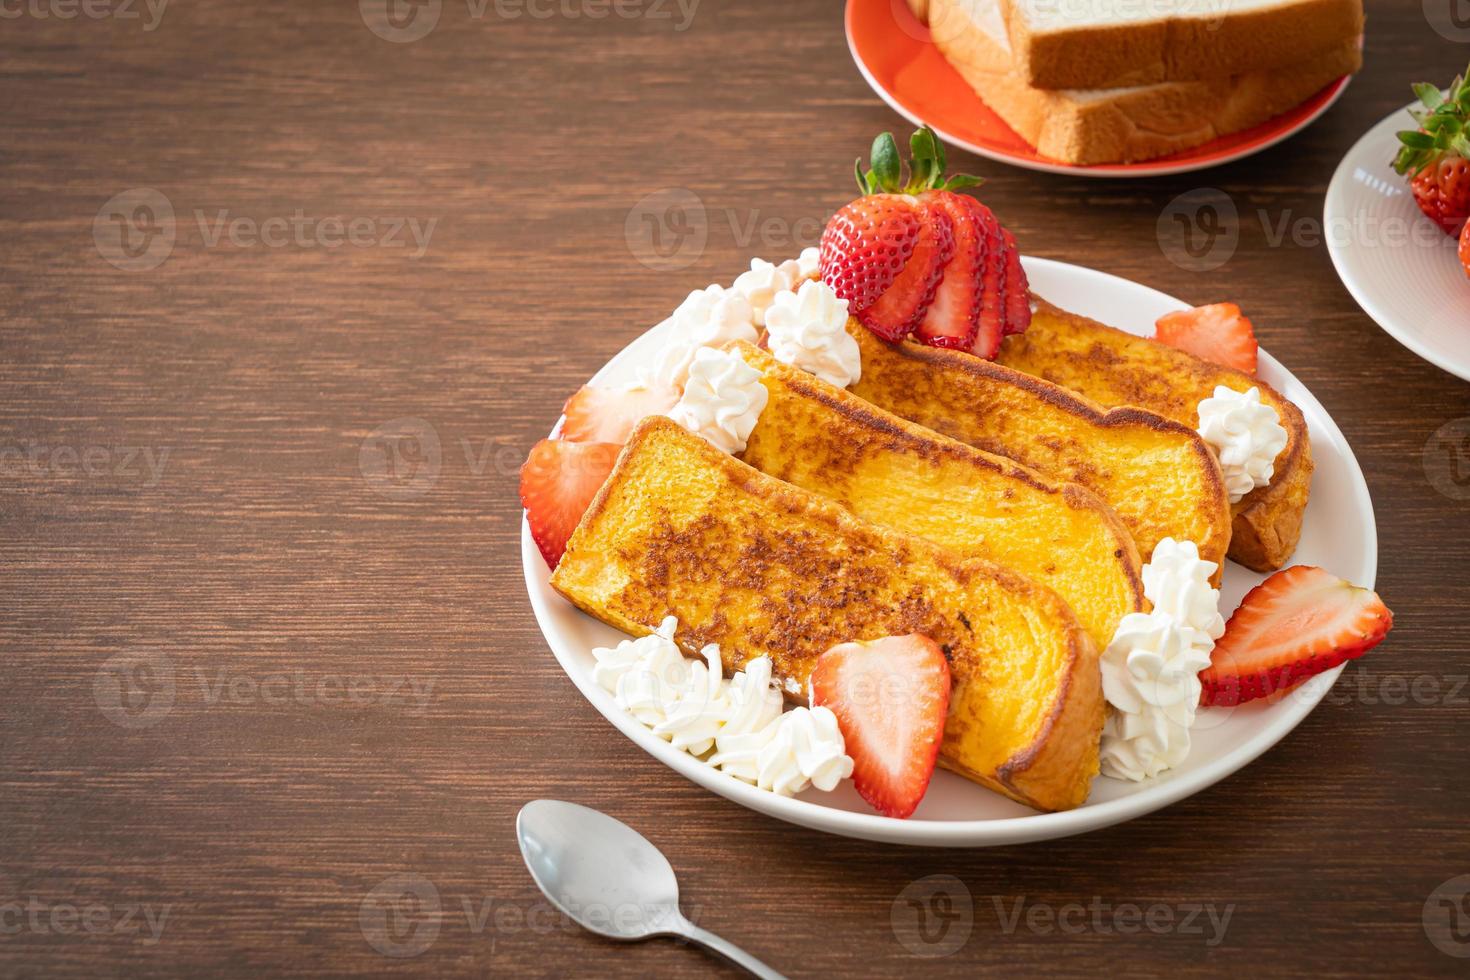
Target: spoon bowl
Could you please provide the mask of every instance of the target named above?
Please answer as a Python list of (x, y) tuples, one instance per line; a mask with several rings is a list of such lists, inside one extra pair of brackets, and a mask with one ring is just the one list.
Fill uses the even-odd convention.
[(771, 980), (784, 980), (779, 974), (729, 942), (689, 922), (679, 910), (677, 877), (661, 851), (635, 830), (608, 815), (580, 805), (554, 800), (535, 800), (523, 806), (517, 817), (517, 837), (523, 858), (538, 887), (558, 909), (587, 930), (610, 939), (632, 942), (657, 936), (678, 936), (690, 939), (722, 955), (757, 976)]

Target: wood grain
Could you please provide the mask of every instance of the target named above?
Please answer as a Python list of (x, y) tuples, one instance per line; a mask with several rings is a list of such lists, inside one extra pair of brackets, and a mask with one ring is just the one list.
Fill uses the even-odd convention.
[[(828, 837), (769, 820), (705, 793), (641, 754), (580, 698), (548, 652), (527, 606), (519, 562), (515, 468), (572, 389), (696, 285), (732, 278), (752, 254), (779, 258), (814, 240), (823, 218), (849, 196), (851, 159), (896, 118), (865, 86), (845, 51), (839, 3), (698, 1), (691, 14), (589, 17), (599, 4), (483, 7), (444, 0), (435, 30), (412, 44), (383, 40), (354, 3), (170, 3), (160, 20), (53, 16), (68, 0), (28, 0), (0, 23), (0, 641), (0, 974), (645, 976), (731, 972), (697, 950), (660, 944), (616, 948), (554, 921), (532, 887), (513, 842), (513, 814), (532, 797), (573, 798), (630, 821), (664, 849), (680, 872), (687, 911), (793, 976), (942, 974), (1093, 975), (1463, 975), (1463, 964), (1430, 944), (1420, 917), (1434, 888), (1470, 870), (1464, 730), (1470, 722), (1465, 612), (1470, 489), (1447, 468), (1462, 441), (1434, 433), (1470, 413), (1470, 387), (1418, 360), (1369, 322), (1340, 285), (1320, 244), (1272, 241), (1274, 226), (1318, 219), (1331, 170), (1364, 129), (1407, 100), (1410, 81), (1451, 78), (1467, 51), (1432, 31), (1417, 4), (1370, 0), (1366, 69), (1326, 118), (1283, 146), (1207, 173), (1119, 183), (1038, 175), (955, 154), (1030, 252), (1104, 269), (1199, 302), (1230, 298), (1249, 305), (1266, 346), (1318, 394), (1359, 454), (1377, 505), (1381, 591), (1399, 615), (1395, 636), (1287, 740), (1242, 773), (1161, 813), (1079, 839), (974, 852), (903, 850)], [(1223, 942), (1192, 934), (1004, 927), (1017, 902), (1058, 910), (1075, 903), (1234, 907)], [(1169, 262), (1155, 226), (1168, 201), (1205, 186), (1229, 193), (1242, 218), (1238, 252), (1208, 276)], [(114, 268), (94, 238), (94, 220), (112, 197), (142, 187), (162, 193), (176, 213), (173, 250), (151, 271)], [(953, 874), (970, 892), (974, 932), (951, 956), (922, 959), (893, 909), (913, 881)], [(680, 270), (646, 258), (639, 217), (679, 188), (698, 196), (706, 239)], [(251, 243), (248, 229), (300, 213), (311, 230), (279, 246)], [(394, 220), (434, 223), (422, 256), (384, 241)], [(1393, 705), (1392, 685), (1431, 677), (1441, 693)], [(327, 218), (368, 220), (357, 244), (340, 244)], [(220, 213), (247, 223), (214, 237)]]

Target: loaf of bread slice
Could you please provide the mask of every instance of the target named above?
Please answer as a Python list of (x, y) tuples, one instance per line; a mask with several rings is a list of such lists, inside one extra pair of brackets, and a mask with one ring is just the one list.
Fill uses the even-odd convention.
[(809, 677), (819, 655), (840, 642), (920, 632), (941, 645), (951, 666), (952, 690), (940, 764), (1019, 801), (1045, 811), (1072, 808), (1085, 801), (1098, 764), (1103, 708), (1098, 652), (1070, 608), (1050, 589), (982, 559), (963, 560), (930, 542), (861, 520), (836, 503), (763, 474), (660, 416), (640, 422), (571, 538), (550, 584), (584, 611), (626, 632), (644, 636), (670, 614), (679, 620), (678, 642), (691, 656), (706, 643), (718, 643), (725, 668), (733, 672), (755, 657), (768, 656), (790, 699), (805, 702)]
[(1198, 426), (1198, 404), (1222, 385), (1237, 391), (1259, 388), (1263, 402), (1276, 410), (1289, 439), (1275, 461), (1270, 484), (1252, 491), (1232, 506), (1233, 526), (1228, 557), (1260, 573), (1279, 569), (1289, 560), (1299, 541), (1314, 466), (1306, 422), (1300, 409), (1267, 384), (1247, 374), (1037, 301), (1037, 308), (1026, 333), (1005, 338), (997, 362), (1076, 391), (1107, 407), (1134, 404), (1191, 427)]
[(1017, 71), (1027, 84), (1046, 89), (1104, 89), (1169, 81), (1211, 79), (1276, 70), (1360, 37), (1364, 23), (1362, 0), (1000, 0)]
[(1129, 530), (1145, 562), (1164, 537), (1195, 543), (1202, 558), (1222, 566), (1231, 537), (1231, 510), (1219, 462), (1194, 428), (1135, 406), (1107, 408), (1074, 391), (962, 351), (934, 348), (910, 342), (889, 345), (852, 318), (847, 327), (861, 348), (862, 377), (848, 390), (890, 412), (987, 452), (1013, 459), (1056, 480), (1084, 485), (1108, 503)]
[(1176, 153), (1255, 126), (1296, 106), (1335, 80), (1361, 68), (1361, 50), (1356, 38), (1335, 42), (1280, 67), (1192, 81), (1176, 81), (1107, 89), (1048, 90), (1029, 84), (1015, 64), (998, 0), (930, 0), (927, 11), (934, 43), (981, 99), (1042, 156), (1077, 165), (1136, 162)]
[(748, 343), (736, 341), (728, 347), (761, 372), (769, 398), (740, 458), (763, 472), (834, 500), (864, 519), (930, 540), (963, 558), (982, 557), (1018, 572), (1056, 591), (1072, 608), (1099, 649), (1107, 647), (1124, 615), (1145, 610), (1140, 558), (1130, 533), (1115, 512), (1093, 493), (1078, 485), (1056, 481), (1006, 458), (987, 453), (895, 416), (860, 398), (786, 364)]

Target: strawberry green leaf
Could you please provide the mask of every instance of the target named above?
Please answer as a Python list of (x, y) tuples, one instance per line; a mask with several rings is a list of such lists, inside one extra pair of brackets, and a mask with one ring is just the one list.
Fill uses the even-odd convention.
[(1416, 95), (1427, 108), (1431, 110), (1437, 109), (1445, 100), (1439, 88), (1429, 83), (1416, 83), (1412, 87)]
[(885, 132), (876, 138), (872, 146), (871, 155), (872, 175), (876, 180), (878, 187), (886, 191), (893, 192), (900, 186), (901, 174), (901, 161), (894, 138), (891, 133)]

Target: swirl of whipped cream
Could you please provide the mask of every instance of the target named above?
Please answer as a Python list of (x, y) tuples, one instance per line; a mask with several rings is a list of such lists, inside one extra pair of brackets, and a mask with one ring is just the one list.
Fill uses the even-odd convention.
[(771, 737), (760, 750), (757, 762), (758, 773), (757, 786), (780, 795), (793, 795), (812, 785), (823, 791), (831, 791), (840, 780), (852, 775), (854, 761), (845, 754), (845, 743), (835, 715), (825, 706), (795, 707), (769, 726)]
[(1234, 504), (1255, 488), (1268, 485), (1274, 473), (1274, 461), (1287, 444), (1288, 436), (1275, 409), (1262, 402), (1259, 388), (1254, 387), (1243, 393), (1224, 386), (1216, 386), (1213, 396), (1200, 401), (1198, 409), (1200, 435), (1216, 452), (1223, 470), (1230, 501)]
[(1190, 737), (1201, 689), (1198, 673), (1209, 665), (1214, 642), (1225, 630), (1218, 608), (1219, 593), (1208, 584), (1218, 565), (1200, 559), (1196, 545), (1167, 538), (1159, 542), (1142, 572), (1145, 594), (1153, 605), (1153, 612), (1128, 614), (1121, 621), (1100, 662), (1104, 696), (1109, 706), (1102, 737), (1100, 761), (1103, 775), (1132, 780), (1148, 779), (1183, 762), (1191, 747)]
[(723, 451), (733, 454), (744, 451), (748, 439), (768, 401), (769, 394), (762, 381), (762, 375), (736, 354), (706, 347), (697, 351), (690, 365), (682, 396), (669, 412), (669, 417), (690, 431), (701, 436)]
[(736, 777), (781, 795), (793, 795), (813, 785), (828, 792), (854, 769), (835, 716), (825, 707), (797, 708), (783, 714), (783, 699), (772, 681), (772, 662), (767, 656), (754, 659), (727, 681), (722, 680), (719, 647), (710, 643), (701, 652), (703, 662), (685, 661), (673, 639), (678, 621), (668, 616), (653, 634), (634, 640), (623, 640), (616, 648), (594, 648), (594, 681), (615, 695), (617, 703), (660, 737)]
[(709, 763), (749, 783), (756, 784), (759, 780), (759, 754), (774, 730), (773, 725), (782, 717), (783, 699), (772, 683), (772, 663), (769, 657), (759, 657), (747, 663), (743, 671), (735, 674), (727, 685), (728, 715), (716, 738), (716, 753), (709, 758)]
[(742, 293), (713, 284), (704, 289), (692, 291), (665, 322), (670, 324), (668, 338), (651, 365), (644, 369), (641, 380), (649, 387), (682, 389), (697, 351), (705, 346), (718, 346), (735, 339), (757, 342), (759, 335), (753, 323), (753, 314), (750, 303)]
[(752, 258), (749, 270), (736, 278), (731, 288), (745, 297), (752, 309), (752, 322), (758, 326), (766, 326), (766, 317), (775, 297), (784, 292), (796, 290), (805, 281), (816, 277), (818, 270), (818, 251), (814, 246), (801, 251), (799, 258), (785, 260), (778, 265), (759, 258)]
[(842, 389), (859, 380), (861, 373), (861, 356), (858, 342), (847, 332), (848, 302), (840, 298), (830, 286), (818, 280), (809, 280), (802, 283), (798, 291), (778, 293), (766, 315), (767, 340), (770, 351), (777, 360), (812, 374)]
[(1208, 635), (1213, 642), (1224, 633), (1225, 622), (1219, 611), (1219, 592), (1209, 584), (1218, 568), (1218, 564), (1200, 559), (1197, 546), (1193, 542), (1164, 538), (1157, 544), (1149, 561), (1142, 569), (1144, 591), (1155, 612), (1168, 616), (1181, 625)]
[(796, 274), (793, 281), (798, 282), (807, 279), (815, 279), (819, 277), (819, 248), (812, 246), (803, 249), (797, 258), (783, 263), (783, 267), (795, 263)]

